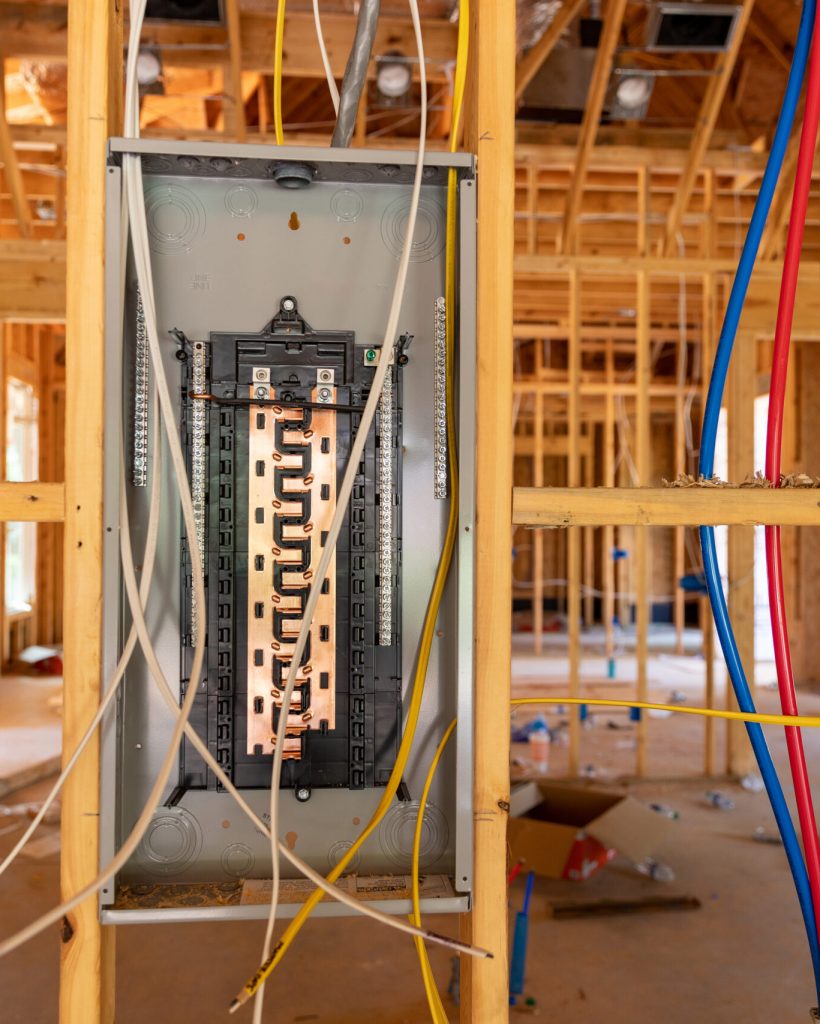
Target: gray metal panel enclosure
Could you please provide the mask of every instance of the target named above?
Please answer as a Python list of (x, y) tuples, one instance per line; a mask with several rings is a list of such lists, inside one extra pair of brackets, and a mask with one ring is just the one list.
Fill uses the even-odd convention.
[[(108, 260), (105, 592), (104, 664), (107, 678), (115, 664), (129, 620), (119, 579), (118, 478), (122, 458), (121, 423), (128, 460), (129, 396), (133, 376), (135, 283), (131, 264), (126, 272), (124, 310), (120, 297), (120, 152), (142, 153), (160, 338), (176, 327), (190, 339), (207, 340), (212, 332), (258, 332), (270, 321), (283, 295), (296, 296), (301, 314), (317, 330), (354, 331), (357, 350), (381, 344), (409, 207), (414, 153), (112, 140), (108, 186)], [(416, 804), (432, 754), (448, 722), (458, 714), (458, 728), (432, 787), (422, 849), (422, 872), (449, 875), (457, 896), (428, 902), (427, 911), (464, 910), (468, 906), (472, 863), (472, 621), (475, 321), (475, 182), (471, 156), (431, 153), (426, 158), (420, 211), (398, 331), (414, 335), (402, 373), (403, 405), (401, 537), (402, 693), (406, 709), (422, 622), (446, 528), (448, 504), (433, 496), (433, 335), (435, 299), (444, 293), (447, 168), (454, 167), (459, 176), (458, 377), (456, 384), (461, 480), (459, 538), (434, 642), (416, 741), (404, 780), (411, 799), (395, 803), (352, 867), (359, 875), (408, 873)], [(188, 789), (176, 805), (162, 808), (122, 877), (123, 882), (226, 882), (271, 876), (269, 841), (249, 823), (225, 792)], [(101, 861), (106, 862), (140, 812), (171, 734), (172, 720), (138, 652), (128, 668), (115, 718), (105, 730)], [(381, 789), (315, 789), (306, 804), (281, 790), (280, 832), (309, 863), (325, 874), (360, 832), (381, 797)], [(180, 514), (166, 458), (160, 539), (148, 620), (167, 679), (176, 687), (180, 672)], [(266, 907), (126, 911), (113, 908), (114, 886), (107, 886), (101, 898), (104, 919), (117, 922), (264, 916)], [(272, 180), (271, 169), (281, 163), (308, 163), (315, 171), (310, 187), (289, 191)], [(148, 494), (129, 485), (128, 494), (137, 563), (144, 541)], [(172, 394), (179, 394), (179, 367), (171, 339), (164, 348)], [(259, 815), (266, 819), (270, 794), (263, 788), (243, 793)], [(347, 912), (339, 905), (323, 900), (319, 913)], [(406, 900), (376, 904), (404, 914)], [(282, 862), (283, 877), (293, 877), (289, 864)], [(283, 905), (282, 917), (298, 908)]]

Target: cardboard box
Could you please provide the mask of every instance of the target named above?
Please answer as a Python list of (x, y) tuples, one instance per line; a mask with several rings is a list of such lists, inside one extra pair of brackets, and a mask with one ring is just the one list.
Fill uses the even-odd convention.
[(668, 836), (675, 823), (633, 798), (601, 789), (546, 783), (527, 782), (516, 786), (512, 792), (508, 836), (513, 862), (524, 859), (527, 869), (546, 877), (583, 880), (601, 868), (618, 852), (637, 863), (654, 856)]

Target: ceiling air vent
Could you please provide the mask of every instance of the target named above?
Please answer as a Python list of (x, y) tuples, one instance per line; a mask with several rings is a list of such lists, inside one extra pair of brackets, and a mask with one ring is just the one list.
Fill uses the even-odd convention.
[(220, 0), (148, 0), (146, 10), (146, 18), (168, 21), (221, 23), (222, 19), (221, 4)]
[(678, 2), (668, 3), (661, 2), (651, 7), (647, 23), (646, 50), (653, 52), (676, 52), (680, 51), (719, 52), (726, 50), (730, 44), (741, 8), (735, 5)]

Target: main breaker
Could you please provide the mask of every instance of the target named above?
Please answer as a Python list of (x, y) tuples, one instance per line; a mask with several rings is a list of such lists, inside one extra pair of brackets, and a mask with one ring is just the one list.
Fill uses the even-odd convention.
[[(352, 864), (353, 884), (395, 912), (406, 912), (412, 838), (424, 774), (443, 729), (457, 715), (458, 729), (434, 784), (424, 821), (421, 867), (429, 881), (422, 906), (429, 911), (465, 910), (469, 905), (472, 846), (472, 609), (474, 410), (475, 177), (471, 156), (428, 153), (405, 295), (392, 355), (380, 347), (410, 208), (415, 159), (413, 153), (111, 140), (108, 171), (105, 670), (110, 676), (130, 623), (119, 571), (120, 474), (126, 472), (126, 498), (137, 551), (144, 543), (154, 448), (153, 395), (143, 308), (131, 263), (121, 284), (122, 153), (141, 154), (159, 331), (186, 457), (204, 573), (205, 615), (197, 616), (192, 565), (168, 468), (149, 623), (165, 675), (184, 693), (197, 687), (190, 723), (256, 812), (267, 820), (272, 752), (281, 715), (287, 715), (280, 802), (280, 835), (311, 865), (325, 874), (353, 843), (375, 808), (396, 760), (425, 610), (447, 526), (449, 457), (457, 453), (460, 469), (458, 541), (436, 632), (413, 753), (394, 804)], [(102, 893), (102, 917), (117, 922), (265, 915), (264, 882), (271, 877), (270, 842), (244, 818), (188, 740), (180, 748), (174, 781), (128, 866)], [(173, 723), (138, 653), (128, 667), (116, 718), (103, 737), (102, 859), (105, 863), (139, 815), (167, 746)], [(342, 526), (288, 708), (282, 693), (308, 593), (337, 504), (337, 490), (380, 359), (391, 359)], [(446, 451), (445, 256), (447, 180), (451, 169), (457, 177), (456, 453)], [(283, 915), (292, 912), (306, 888), (284, 866)], [(207, 652), (201, 678), (191, 679), (193, 645), (203, 635)], [(319, 911), (339, 911), (325, 899)]]

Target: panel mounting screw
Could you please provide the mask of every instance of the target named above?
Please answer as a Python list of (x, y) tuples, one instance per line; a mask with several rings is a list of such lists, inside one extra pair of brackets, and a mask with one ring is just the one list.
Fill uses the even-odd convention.
[(367, 362), (373, 362), (376, 360), (377, 356), (376, 350), (372, 348), (367, 349), (365, 354), (365, 358)]
[(295, 791), (295, 797), (300, 802), (307, 802), (311, 796), (311, 789), (306, 786), (300, 786)]
[(286, 312), (290, 312), (294, 311), (295, 307), (295, 299), (287, 297), (282, 300), (281, 306), (282, 310)]
[(255, 379), (259, 381), (264, 381), (266, 378), (266, 371), (258, 367), (255, 372)]

